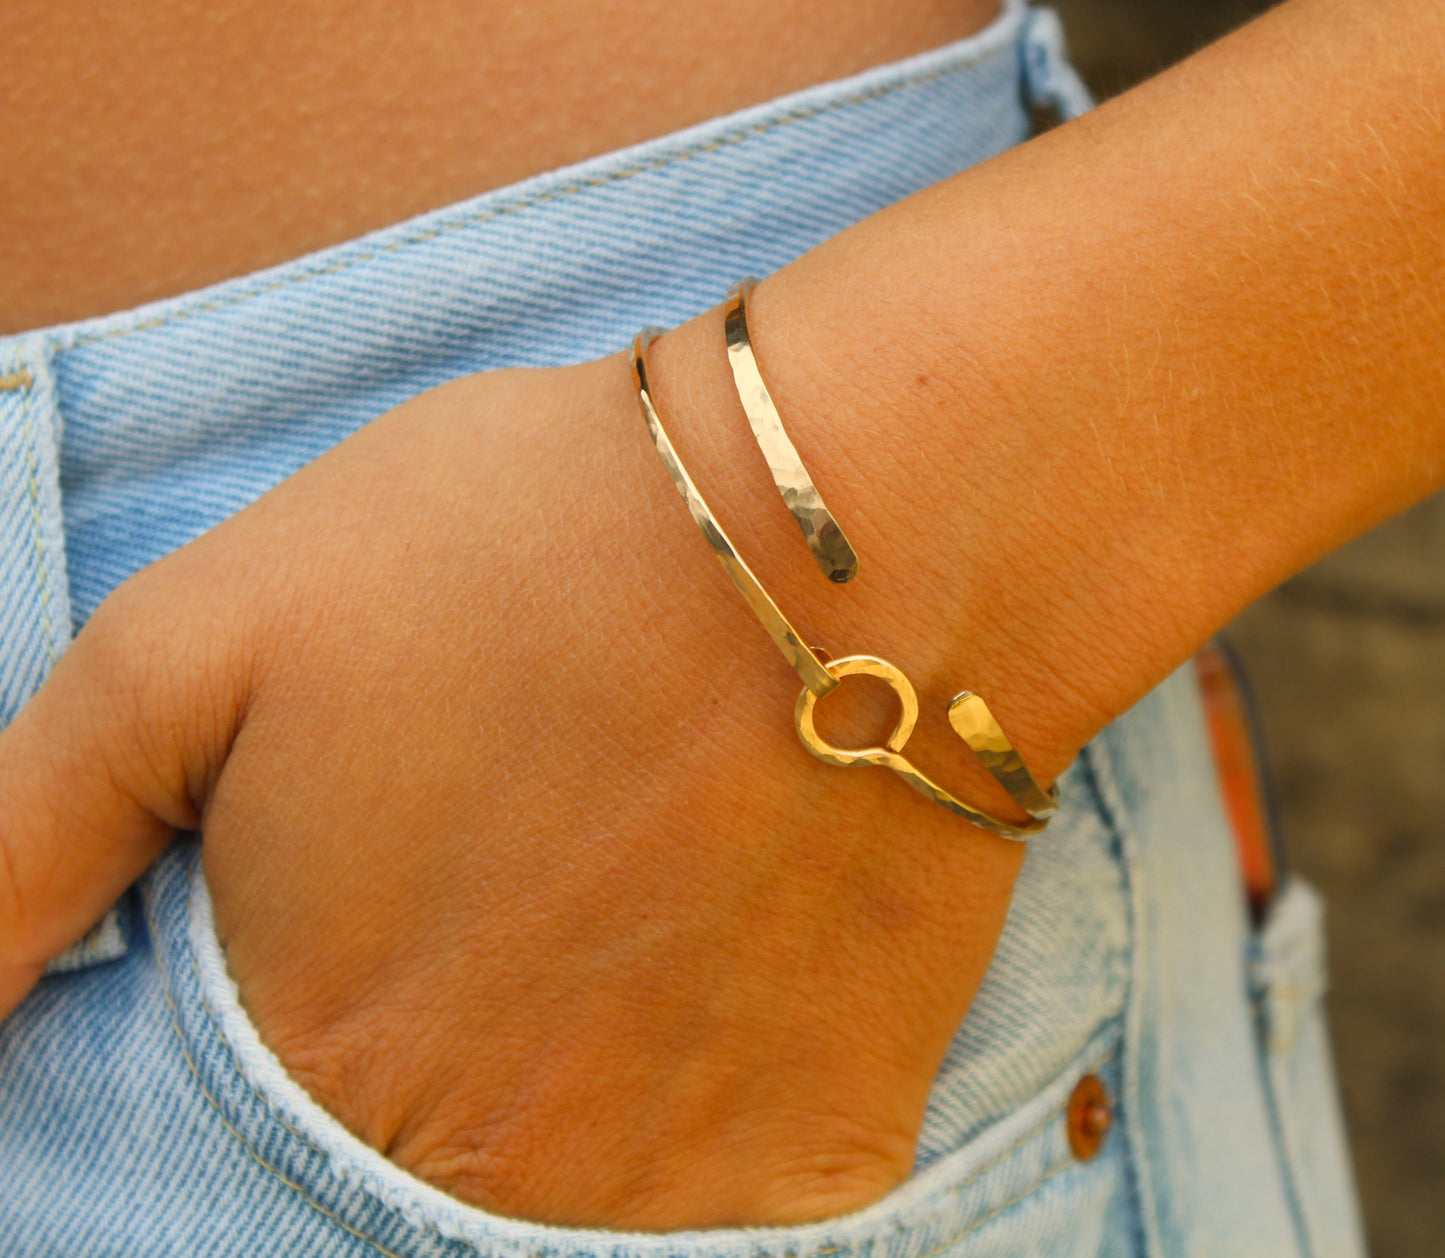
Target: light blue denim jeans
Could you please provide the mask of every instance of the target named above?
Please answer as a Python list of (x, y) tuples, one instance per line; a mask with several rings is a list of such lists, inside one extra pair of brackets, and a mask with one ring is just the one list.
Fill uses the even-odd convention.
[[(1261, 931), (1250, 929), (1193, 680), (1181, 673), (1095, 740), (1062, 783), (1063, 811), (1048, 840), (1031, 847), (997, 956), (932, 1090), (913, 1178), (875, 1206), (808, 1227), (637, 1235), (540, 1227), (475, 1211), (408, 1176), (350, 1136), (289, 1079), (246, 1019), (217, 943), (195, 840), (179, 842), (0, 1028), (0, 1255), (504, 1255), (510, 1258), (934, 1258), (935, 1254), (1342, 1258), (1362, 1251), (1320, 1006), (1324, 984), (1318, 903), (1301, 883), (1288, 884)], [(361, 425), (416, 393), (466, 372), (577, 361), (618, 349), (643, 324), (674, 324), (715, 303), (736, 276), (767, 273), (870, 212), (1023, 140), (1029, 101), (1075, 114), (1088, 101), (1063, 56), (1056, 18), (1011, 2), (991, 28), (964, 42), (521, 183), (257, 275), (127, 313), (0, 340), (0, 721), (10, 720), (96, 605), (124, 578), (233, 513)], [(1068, 1100), (1081, 1077), (1093, 1073), (1113, 1098), (1113, 1127), (1096, 1157), (1076, 1158), (1067, 1135)]]

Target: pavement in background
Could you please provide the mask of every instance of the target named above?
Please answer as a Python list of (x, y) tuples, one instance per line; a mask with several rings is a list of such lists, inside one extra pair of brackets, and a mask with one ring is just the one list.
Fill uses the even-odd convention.
[[(1445, 1253), (1445, 497), (1439, 497), (1371, 534), (1289, 582), (1241, 616), (1228, 632), (1247, 664), (1260, 699), (1287, 847), (1296, 870), (1325, 891), (1333, 979), (1330, 1006), (1340, 1077), (1374, 1258), (1436, 1258)], [(1106, 96), (1171, 63), (1267, 5), (1243, 0), (1057, 0), (1077, 60), (1096, 92)]]

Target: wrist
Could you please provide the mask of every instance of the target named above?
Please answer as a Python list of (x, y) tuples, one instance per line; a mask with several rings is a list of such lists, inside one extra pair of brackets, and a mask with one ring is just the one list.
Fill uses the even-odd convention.
[[(981, 692), (1037, 777), (1049, 782), (1068, 765), (1084, 740), (1102, 724), (1077, 689), (1084, 666), (1071, 661), (1065, 686), (1044, 669), (1052, 627), (1031, 601), (1040, 593), (1056, 605), (1059, 592), (1037, 588), (1016, 555), (1030, 551), (1022, 529), (1038, 526), (985, 492), (973, 506), (927, 456), (909, 465), (924, 443), (900, 435), (892, 385), (878, 391), (891, 400), (886, 409), (856, 389), (845, 367), (822, 378), (769, 350), (766, 334), (757, 352), (799, 454), (861, 558), (860, 574), (843, 587), (822, 579), (780, 497), (739, 402), (724, 352), (721, 315), (714, 309), (655, 344), (649, 374), (671, 439), (727, 534), (805, 640), (836, 656), (864, 653), (883, 657), (901, 669), (917, 688), (922, 708), (918, 737), (909, 747), (936, 766), (935, 779), (964, 798), (1003, 815), (1023, 815), (962, 747), (944, 719), (950, 699), (964, 689)], [(896, 711), (892, 695), (879, 683), (872, 704), (851, 681), (818, 704), (820, 718), (849, 733), (828, 740), (846, 747), (881, 742)], [(711, 556), (691, 527), (697, 563)], [(968, 416), (952, 415), (953, 427), (964, 429)]]

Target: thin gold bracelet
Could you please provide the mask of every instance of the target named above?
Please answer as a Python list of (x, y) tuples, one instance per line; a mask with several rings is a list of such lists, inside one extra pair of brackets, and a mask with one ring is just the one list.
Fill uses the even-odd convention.
[[(989, 772), (1033, 820), (1020, 824), (1005, 821), (962, 801), (929, 778), (901, 753), (916, 726), (919, 708), (915, 689), (901, 669), (877, 656), (858, 654), (833, 659), (824, 650), (807, 644), (738, 553), (681, 462), (659, 416), (648, 381), (646, 353), (662, 329), (648, 328), (638, 334), (632, 347), (632, 369), (642, 414), (661, 460), (707, 542), (752, 611), (804, 684), (794, 708), (795, 728), (805, 748), (820, 760), (839, 767), (874, 766), (889, 768), (927, 798), (980, 827), (1005, 838), (1025, 839), (1042, 833), (1057, 808), (1056, 793), (1039, 787), (981, 696), (966, 690), (953, 698), (948, 705), (949, 723)], [(887, 683), (899, 699), (902, 712), (884, 745), (857, 749), (838, 748), (818, 735), (814, 722), (815, 705), (849, 676), (869, 675)], [(759, 375), (756, 383), (767, 393)]]
[(725, 334), (728, 357), (737, 393), (781, 497), (799, 526), (819, 568), (831, 582), (842, 584), (857, 576), (860, 560), (826, 505), (784, 427), (777, 408), (764, 381), (751, 342), (747, 313), (747, 299), (756, 281), (749, 276), (729, 289), (725, 306)]

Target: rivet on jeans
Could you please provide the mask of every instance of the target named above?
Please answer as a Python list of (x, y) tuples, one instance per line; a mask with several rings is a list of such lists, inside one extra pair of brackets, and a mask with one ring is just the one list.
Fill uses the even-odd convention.
[(1090, 1160), (1098, 1153), (1102, 1146), (1112, 1123), (1111, 1099), (1104, 1085), (1096, 1074), (1087, 1074), (1078, 1082), (1071, 1096), (1067, 1112), (1067, 1128), (1070, 1147), (1075, 1157), (1082, 1161)]

